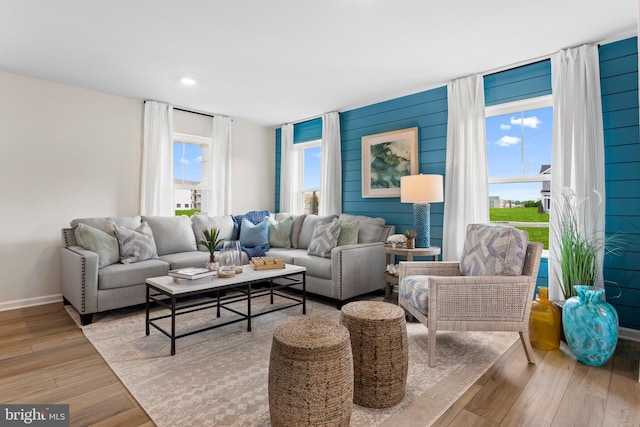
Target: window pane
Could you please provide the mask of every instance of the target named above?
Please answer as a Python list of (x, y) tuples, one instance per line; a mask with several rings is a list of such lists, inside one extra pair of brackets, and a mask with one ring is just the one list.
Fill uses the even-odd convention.
[(544, 108), (486, 118), (487, 155), (488, 159), (488, 178), (498, 178), (522, 176), (531, 176), (540, 174), (543, 165), (550, 165), (551, 161), (552, 123), (553, 116), (552, 107)]
[(549, 228), (548, 199), (544, 196), (547, 183), (539, 182), (535, 183), (489, 184), (490, 204), (490, 221), (506, 223), (536, 223), (529, 227), (514, 224), (517, 228), (527, 231), (530, 241), (543, 243), (544, 249), (548, 249), (549, 239)]
[(316, 147), (304, 149), (304, 164), (303, 168), (304, 172), (303, 183), (303, 189), (320, 188), (320, 174), (321, 152), (321, 147)]
[(303, 192), (303, 201), (304, 205), (303, 212), (306, 214), (311, 214), (318, 215), (318, 211), (320, 202), (320, 191), (314, 191), (312, 192)]
[(185, 143), (174, 141), (173, 147), (174, 163), (174, 182), (180, 184), (191, 184), (196, 185), (202, 183), (202, 149), (201, 145)]

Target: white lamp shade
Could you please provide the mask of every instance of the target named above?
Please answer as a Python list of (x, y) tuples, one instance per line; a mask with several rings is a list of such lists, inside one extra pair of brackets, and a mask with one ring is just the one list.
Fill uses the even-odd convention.
[(443, 179), (442, 175), (432, 174), (421, 174), (419, 175), (409, 175), (401, 177), (401, 202), (406, 203), (420, 203), (443, 202)]

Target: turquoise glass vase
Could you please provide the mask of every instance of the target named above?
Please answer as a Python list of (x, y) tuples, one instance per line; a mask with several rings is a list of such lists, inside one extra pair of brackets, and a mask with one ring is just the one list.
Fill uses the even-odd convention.
[(602, 366), (609, 360), (616, 348), (618, 337), (618, 316), (616, 311), (610, 304), (603, 300), (604, 289), (580, 285), (574, 287), (578, 295), (565, 301), (562, 314), (562, 321), (567, 343), (579, 361), (590, 366)]

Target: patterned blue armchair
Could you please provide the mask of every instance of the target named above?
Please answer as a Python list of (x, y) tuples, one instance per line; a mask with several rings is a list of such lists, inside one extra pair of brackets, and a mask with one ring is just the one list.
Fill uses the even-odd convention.
[(529, 242), (527, 233), (508, 226), (496, 225), (470, 224), (467, 229), (463, 255), (460, 262), (400, 262), (398, 304), (428, 328), (429, 366), (435, 366), (436, 331), (518, 331), (529, 363), (535, 363), (529, 338), (528, 324), (542, 250), (542, 244)]

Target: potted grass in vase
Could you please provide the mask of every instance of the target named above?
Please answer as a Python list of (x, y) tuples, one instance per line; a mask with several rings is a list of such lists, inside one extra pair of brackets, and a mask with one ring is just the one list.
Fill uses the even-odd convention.
[(604, 300), (605, 288), (597, 283), (601, 273), (601, 259), (607, 254), (621, 254), (621, 238), (619, 234), (608, 236), (601, 236), (598, 230), (589, 231), (584, 229), (584, 221), (579, 221), (580, 202), (572, 189), (563, 189), (556, 206), (558, 223), (557, 233), (554, 237), (557, 250), (557, 261), (560, 267), (558, 281), (565, 300), (559, 304), (562, 316), (562, 334), (579, 361), (592, 366), (600, 366), (608, 360), (615, 349), (618, 337), (618, 319), (616, 310)]
[(210, 230), (206, 229), (203, 232), (204, 239), (197, 240), (196, 243), (205, 247), (209, 251), (210, 257), (209, 261), (206, 266), (210, 270), (215, 270), (218, 268), (218, 264), (215, 259), (215, 251), (219, 244), (225, 240), (219, 238), (219, 229), (212, 227)]

